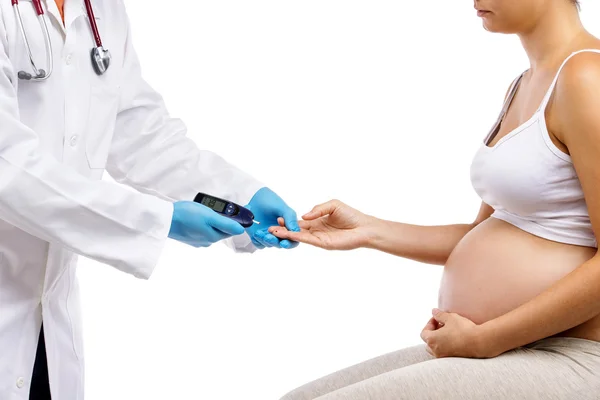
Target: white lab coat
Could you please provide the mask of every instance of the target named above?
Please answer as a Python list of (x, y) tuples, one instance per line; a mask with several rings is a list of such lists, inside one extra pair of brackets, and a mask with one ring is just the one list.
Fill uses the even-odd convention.
[[(199, 150), (186, 135), (186, 128), (181, 121), (169, 117), (161, 98), (141, 77), (139, 63), (132, 45), (127, 16), (122, 0), (92, 0), (100, 33), (113, 58), (107, 73), (98, 77), (91, 66), (90, 51), (94, 44), (83, 0), (65, 0), (65, 28), (54, 0), (43, 0), (53, 46), (54, 70), (52, 77), (46, 82), (28, 82), (17, 79), (18, 70), (31, 71), (27, 56), (10, 0), (0, 0), (0, 400), (27, 400), (40, 326), (43, 319), (52, 396), (56, 400), (83, 400), (84, 362), (76, 263), (79, 254), (140, 278), (149, 279), (169, 232), (173, 200), (191, 199), (200, 190), (244, 204), (263, 185), (213, 153)], [(30, 0), (20, 0), (21, 12), (38, 67), (46, 68), (43, 36)], [(250, 252), (255, 249), (246, 234), (228, 242), (236, 251)], [(100, 180), (105, 168), (114, 179), (135, 189)]]

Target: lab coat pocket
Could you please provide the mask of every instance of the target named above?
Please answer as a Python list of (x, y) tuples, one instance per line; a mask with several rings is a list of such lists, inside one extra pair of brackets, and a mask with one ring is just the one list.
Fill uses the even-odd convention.
[(105, 83), (91, 85), (89, 112), (87, 120), (85, 150), (88, 163), (93, 175), (98, 178), (101, 178), (109, 153), (115, 126), (119, 101), (119, 91), (117, 86)]

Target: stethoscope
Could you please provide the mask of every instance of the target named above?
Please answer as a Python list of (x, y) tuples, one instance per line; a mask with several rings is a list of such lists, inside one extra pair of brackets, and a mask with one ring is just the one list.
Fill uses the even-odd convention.
[[(41, 0), (31, 0), (36, 11), (40, 25), (43, 29), (46, 52), (46, 59), (48, 67), (48, 71), (37, 68), (33, 58), (30, 45), (28, 41), (19, 9), (18, 0), (11, 0), (19, 26), (34, 74), (23, 71), (18, 71), (18, 77), (24, 80), (43, 81), (49, 78), (53, 71), (52, 46), (50, 36), (46, 21), (44, 17), (44, 12), (41, 4)], [(92, 65), (95, 71), (99, 75), (104, 75), (110, 64), (111, 56), (108, 50), (103, 48), (101, 38), (98, 30), (90, 0), (85, 0), (88, 17), (94, 37), (96, 45), (91, 52)]]

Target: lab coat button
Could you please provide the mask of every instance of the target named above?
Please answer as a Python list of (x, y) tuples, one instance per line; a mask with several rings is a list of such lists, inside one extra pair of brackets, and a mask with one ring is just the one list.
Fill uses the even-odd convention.
[(24, 387), (25, 381), (23, 377), (19, 377), (17, 380), (16, 385), (19, 389)]
[(78, 137), (77, 135), (73, 135), (70, 139), (70, 144), (72, 147), (76, 146), (78, 141)]
[(67, 55), (66, 59), (66, 63), (67, 65), (71, 65), (72, 61), (72, 54), (68, 54), (70, 55)]

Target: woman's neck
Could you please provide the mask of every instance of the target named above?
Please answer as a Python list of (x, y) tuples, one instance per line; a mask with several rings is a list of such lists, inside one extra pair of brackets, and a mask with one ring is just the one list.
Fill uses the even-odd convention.
[(518, 35), (529, 59), (532, 72), (538, 70), (551, 69), (564, 58), (566, 52), (570, 51), (570, 48), (574, 41), (586, 32), (580, 20), (578, 11), (572, 6), (566, 3), (565, 7), (550, 7), (529, 30)]

